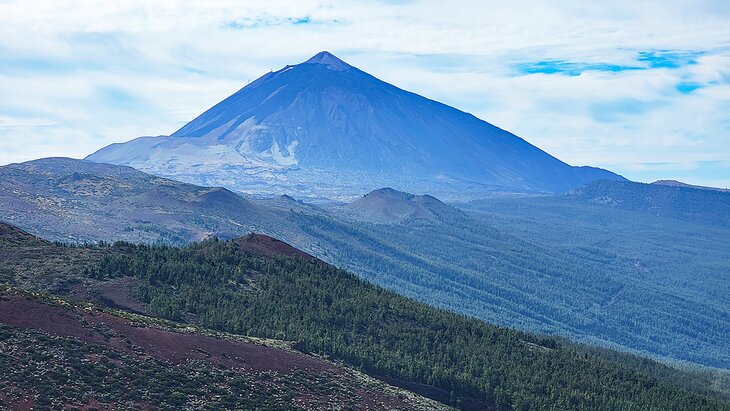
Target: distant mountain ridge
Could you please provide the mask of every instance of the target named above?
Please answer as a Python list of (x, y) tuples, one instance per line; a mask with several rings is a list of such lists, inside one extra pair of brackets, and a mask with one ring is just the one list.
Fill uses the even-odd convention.
[(572, 191), (565, 195), (574, 200), (585, 201), (617, 208), (648, 213), (656, 216), (719, 226), (730, 227), (730, 191), (694, 186), (672, 182), (647, 184), (632, 182), (601, 180)]
[(677, 187), (700, 189), (719, 191), (726, 191), (724, 192), (730, 191), (730, 189), (704, 186), (688, 184), (680, 181), (674, 180), (658, 180), (650, 184), (655, 185), (659, 185)]
[(400, 190), (429, 193), (445, 199), (477, 197), (488, 191), (563, 192), (598, 179), (623, 179), (609, 171), (588, 167), (571, 167), (518, 137), (464, 112), (386, 83), (344, 62), (328, 52), (321, 52), (303, 63), (266, 74), (219, 103), (168, 137), (142, 137), (126, 143), (110, 145), (87, 157), (91, 161), (127, 165), (152, 174), (171, 177), (196, 184), (221, 186), (253, 195), (291, 194), (299, 198), (329, 198), (349, 200), (379, 187), (391, 186)]
[(261, 221), (274, 221), (275, 217), (258, 206), (227, 189), (212, 187), (201, 187), (150, 175), (129, 167), (95, 163), (88, 161), (65, 158), (48, 158), (0, 167), (0, 220), (19, 225), (47, 238), (73, 242), (126, 240), (140, 242), (159, 242), (184, 243), (214, 235), (224, 238), (255, 231)]

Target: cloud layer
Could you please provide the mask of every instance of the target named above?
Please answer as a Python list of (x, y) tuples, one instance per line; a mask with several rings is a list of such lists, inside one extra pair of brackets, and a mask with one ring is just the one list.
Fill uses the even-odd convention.
[(602, 166), (642, 182), (669, 177), (697, 184), (730, 187), (730, 7), (724, 2), (607, 1), (596, 4), (580, 1), (535, 2), (435, 1), (276, 1), (260, 2), (198, 1), (36, 1), (0, 1), (0, 115), (0, 164), (54, 155), (81, 157), (107, 144), (144, 135), (169, 134), (212, 105), (269, 70), (302, 61), (323, 49), (384, 80), (459, 108), (517, 134), (568, 163)]

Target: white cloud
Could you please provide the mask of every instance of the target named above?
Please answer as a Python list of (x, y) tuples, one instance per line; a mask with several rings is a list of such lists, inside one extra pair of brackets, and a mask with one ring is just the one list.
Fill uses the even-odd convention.
[[(552, 2), (418, 1), (408, 2), (240, 1), (71, 1), (39, 0), (32, 3), (16, 0), (0, 2), (0, 95), (6, 96), (0, 104), (0, 163), (57, 155), (83, 156), (109, 143), (144, 135), (171, 133), (182, 124), (266, 71), (299, 62), (323, 48), (334, 52), (353, 64), (387, 81), (473, 113), (521, 136), (569, 163), (605, 166), (637, 179), (655, 179), (672, 173), (672, 167), (643, 167), (648, 163), (669, 163), (694, 182), (730, 180), (730, 168), (718, 168), (716, 176), (685, 165), (730, 158), (730, 19), (730, 6), (712, 0), (682, 4), (659, 1)], [(587, 70), (578, 75), (541, 74), (517, 75), (517, 64), (550, 60), (585, 64), (637, 65), (637, 52), (655, 50), (700, 51), (695, 63), (677, 68), (625, 71)], [(675, 88), (681, 81), (699, 89), (683, 94)], [(238, 29), (226, 28), (226, 22), (247, 22)]]

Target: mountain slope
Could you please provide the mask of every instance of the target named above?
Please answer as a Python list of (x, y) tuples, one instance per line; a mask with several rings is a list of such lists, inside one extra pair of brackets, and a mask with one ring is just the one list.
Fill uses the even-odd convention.
[[(629, 349), (656, 356), (730, 369), (730, 333), (727, 274), (730, 267), (727, 220), (725, 193), (694, 189), (678, 198), (696, 199), (676, 202), (673, 192), (683, 193), (689, 189), (621, 183), (599, 182), (585, 195), (492, 198), (472, 204), (467, 213), (439, 203), (439, 208), (430, 207), (435, 199), (425, 205), (426, 218), (382, 219), (384, 208), (375, 200), (375, 220), (361, 214), (354, 220), (349, 206), (327, 208), (301, 203), (289, 197), (252, 201), (232, 202), (233, 207), (211, 207), (188, 201), (212, 190), (161, 179), (123, 167), (67, 159), (50, 160), (0, 168), (0, 220), (11, 221), (32, 233), (63, 241), (131, 241), (187, 243), (201, 237), (199, 231), (226, 238), (257, 231), (273, 236), (375, 283), (418, 300), (504, 326), (562, 335), (582, 341)], [(119, 178), (104, 177), (105, 192), (117, 193), (110, 197), (99, 197), (92, 191), (64, 190), (75, 171), (81, 175), (98, 173)], [(139, 312), (140, 308), (118, 294), (136, 284), (121, 281), (94, 291), (99, 297)], [(602, 203), (594, 199), (606, 198), (660, 201), (664, 214), (621, 208), (632, 203)], [(406, 210), (423, 205), (406, 200), (420, 198), (389, 190), (373, 192), (387, 204), (406, 202)], [(44, 251), (47, 265), (70, 271), (66, 255), (53, 248)], [(74, 289), (72, 285), (55, 281), (41, 272), (27, 275), (58, 290)], [(277, 250), (281, 244), (253, 235), (249, 249)], [(157, 192), (158, 183), (181, 188), (167, 191), (170, 197), (148, 196), (140, 203), (138, 193)], [(688, 221), (666, 218), (670, 215), (698, 215), (703, 209), (707, 218)], [(633, 189), (667, 192), (662, 195), (638, 195)], [(96, 258), (95, 249), (83, 249), (86, 260)], [(31, 174), (20, 167), (39, 169)], [(371, 224), (367, 221), (385, 222), (398, 224)], [(125, 172), (131, 173), (130, 181), (123, 177)]]
[[(708, 395), (702, 377), (629, 356), (611, 356), (566, 342), (499, 328), (417, 303), (366, 283), (350, 274), (315, 260), (281, 256), (272, 258), (249, 252), (236, 241), (207, 241), (182, 248), (125, 244), (96, 247), (104, 256), (93, 264), (78, 259), (78, 269), (65, 275), (69, 279), (107, 282), (130, 277), (140, 281), (136, 295), (151, 314), (174, 320), (185, 320), (218, 330), (265, 338), (275, 337), (295, 341), (298, 349), (328, 356), (396, 384), (468, 410), (621, 409), (728, 409), (728, 404)], [(217, 356), (218, 352), (261, 349), (228, 344), (226, 349), (210, 349), (188, 342), (202, 337), (188, 336), (169, 350), (156, 351), (158, 331), (130, 330), (114, 323), (98, 327), (98, 317), (86, 310), (79, 310), (93, 329), (82, 330), (84, 338), (97, 338), (114, 347), (117, 339), (129, 338), (135, 348), (155, 357), (155, 353), (174, 363), (191, 359), (228, 364), (233, 356)], [(321, 360), (296, 353), (277, 353), (310, 365), (310, 369), (325, 365)], [(268, 362), (237, 355), (263, 367), (285, 367), (289, 360)], [(34, 257), (22, 260), (29, 268), (43, 261), (43, 252)], [(16, 248), (11, 240), (0, 251), (11, 256)], [(307, 380), (307, 366), (300, 366), (295, 378)], [(72, 254), (82, 249), (49, 244)], [(15, 325), (22, 315), (4, 317), (0, 318)], [(53, 321), (45, 326), (57, 330), (63, 322)], [(156, 337), (136, 341), (139, 332)], [(116, 392), (117, 384), (97, 392)], [(176, 380), (169, 382), (168, 392), (176, 388)], [(61, 327), (60, 332), (70, 332), (77, 328)], [(34, 361), (50, 359), (38, 354)], [(69, 315), (67, 304), (60, 315)], [(184, 390), (185, 395), (194, 396), (198, 393)], [(208, 373), (221, 369), (207, 366)]]
[(622, 179), (609, 171), (585, 167), (571, 167), (515, 136), (467, 113), (395, 87), (343, 62), (327, 52), (322, 52), (303, 63), (266, 74), (216, 105), (169, 137), (143, 137), (127, 143), (108, 146), (86, 158), (92, 161), (128, 165), (150, 173), (168, 176), (203, 185), (219, 185), (252, 194), (293, 194), (299, 197), (351, 198), (379, 187), (392, 186), (409, 191), (426, 192), (445, 198), (464, 198), (491, 190), (524, 191), (564, 191), (601, 178)]
[(0, 354), (0, 407), (4, 409), (155, 409), (178, 410), (221, 409), (329, 409), (433, 410), (447, 407), (368, 377), (358, 372), (292, 349), (290, 342), (228, 335), (117, 311), (112, 311), (48, 295), (0, 287), (0, 335), (3, 345)]
[(149, 175), (131, 168), (64, 158), (49, 158), (0, 167), (0, 219), (20, 225), (46, 237), (58, 240), (77, 242), (105, 240), (110, 241), (120, 240), (153, 242), (158, 241), (181, 243), (210, 236), (229, 237), (254, 231), (262, 221), (274, 222), (277, 218), (260, 207), (225, 189), (201, 187)]
[[(730, 228), (727, 221), (728, 194), (703, 190), (645, 185), (640, 183), (598, 182), (590, 187), (565, 195), (524, 198), (491, 198), (458, 206), (496, 231), (529, 241), (531, 251), (539, 253), (528, 260), (540, 261), (534, 268), (538, 273), (557, 268), (556, 280), (546, 277), (534, 294), (529, 286), (535, 282), (518, 274), (531, 265), (522, 263), (504, 280), (516, 285), (521, 297), (510, 296), (509, 301), (521, 301), (519, 308), (529, 308), (531, 315), (497, 314), (513, 321), (547, 315), (535, 329), (572, 335), (582, 341), (601, 340), (647, 353), (730, 370), (730, 302), (726, 297), (730, 291), (727, 274), (730, 270)], [(443, 242), (427, 242), (420, 252), (432, 260), (434, 252), (443, 254), (442, 260), (460, 268), (478, 269), (479, 263), (457, 257), (458, 247), (445, 247)], [(524, 252), (504, 244), (501, 248), (513, 263)], [(460, 238), (480, 243), (471, 230), (458, 230)], [(482, 318), (501, 323), (490, 307)], [(399, 244), (415, 244), (414, 236), (403, 236)], [(456, 231), (453, 225), (442, 230), (452, 235)], [(572, 319), (563, 316), (564, 310), (571, 312)], [(559, 258), (561, 262), (549, 263), (553, 257)], [(551, 256), (538, 256), (545, 251)], [(573, 275), (573, 280), (561, 283)]]
[(604, 205), (613, 208), (643, 212), (655, 216), (712, 225), (730, 227), (730, 191), (693, 186), (661, 183), (647, 184), (623, 181), (607, 181), (597, 181), (568, 193), (567, 197), (574, 200)]
[[(649, 355), (730, 369), (730, 305), (725, 297), (730, 291), (726, 273), (730, 270), (730, 231), (727, 226), (727, 193), (696, 190), (675, 196), (680, 189), (618, 182), (598, 182), (585, 197), (572, 193), (564, 196), (506, 197), (483, 199), (462, 207), (466, 212), (443, 219), (416, 219), (396, 225), (355, 223), (300, 214), (300, 226), (323, 244), (329, 244), (328, 260), (375, 283), (424, 302), (480, 318), (491, 323), (533, 331), (562, 335), (581, 341), (612, 347), (619, 346)], [(617, 205), (592, 201), (608, 197), (627, 200)], [(657, 209), (644, 207), (647, 203), (661, 206)], [(652, 195), (638, 194), (646, 188)]]

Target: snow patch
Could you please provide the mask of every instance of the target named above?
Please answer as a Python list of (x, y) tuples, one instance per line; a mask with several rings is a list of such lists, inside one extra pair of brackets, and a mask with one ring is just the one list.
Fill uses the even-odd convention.
[(274, 140), (270, 149), (272, 158), (278, 165), (294, 165), (298, 164), (295, 154), (295, 148), (299, 145), (298, 140), (292, 141), (289, 145), (285, 146), (285, 152), (283, 153), (280, 149), (278, 142)]

